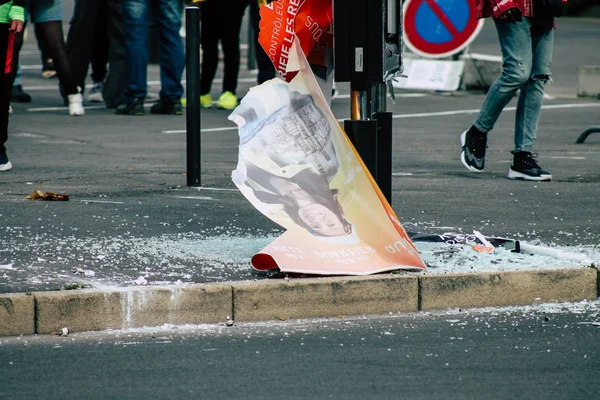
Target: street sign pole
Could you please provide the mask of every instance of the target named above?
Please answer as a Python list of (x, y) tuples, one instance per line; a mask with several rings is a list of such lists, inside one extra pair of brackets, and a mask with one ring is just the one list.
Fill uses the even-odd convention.
[(344, 120), (344, 129), (387, 200), (391, 204), (392, 115), (386, 111), (387, 95), (386, 80), (402, 69), (401, 50), (401, 15), (402, 11), (401, 0), (334, 0), (334, 40), (335, 78), (336, 82), (349, 82), (351, 89), (351, 120)]

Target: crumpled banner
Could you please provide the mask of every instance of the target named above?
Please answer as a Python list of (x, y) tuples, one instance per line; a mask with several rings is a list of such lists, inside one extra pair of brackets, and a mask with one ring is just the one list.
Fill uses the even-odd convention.
[(363, 275), (398, 269), (426, 269), (425, 265), (390, 205), (382, 194), (329, 108), (303, 52), (294, 40), (289, 52), (288, 70), (299, 71), (289, 83), (277, 78), (251, 89), (229, 118), (238, 125), (240, 140), (238, 165), (232, 173), (233, 181), (246, 198), (263, 214), (286, 229), (285, 233), (252, 258), (253, 268), (260, 270), (278, 268), (283, 272), (329, 275)]

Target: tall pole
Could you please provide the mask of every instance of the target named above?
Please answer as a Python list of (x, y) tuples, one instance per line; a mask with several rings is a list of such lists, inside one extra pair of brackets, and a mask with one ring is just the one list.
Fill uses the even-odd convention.
[(351, 120), (344, 120), (344, 129), (387, 200), (391, 205), (392, 189), (392, 113), (387, 111), (387, 89), (390, 79), (401, 71), (401, 15), (402, 5), (400, 0), (334, 0), (334, 45), (336, 82), (350, 82), (351, 92)]
[(186, 36), (186, 94), (187, 98), (186, 117), (186, 142), (187, 164), (186, 177), (187, 175), (187, 186), (201, 186), (201, 135), (200, 78), (200, 9), (196, 6), (191, 6), (185, 8)]

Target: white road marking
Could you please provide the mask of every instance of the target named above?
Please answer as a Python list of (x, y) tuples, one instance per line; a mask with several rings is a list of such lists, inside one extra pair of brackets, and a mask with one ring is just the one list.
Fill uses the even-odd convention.
[[(447, 116), (465, 114), (470, 114), (477, 113), (481, 110), (477, 109), (466, 109), (462, 110), (445, 111), (425, 113), (403, 114), (398, 114), (391, 117), (395, 119), (416, 118), (422, 118), (438, 116)], [(579, 108), (596, 107), (600, 107), (600, 103), (573, 103), (569, 104), (562, 104), (548, 105), (542, 106), (542, 109), (560, 109)], [(517, 107), (507, 107), (503, 110), (508, 111), (515, 111)]]
[(219, 199), (215, 199), (211, 197), (203, 196), (174, 196), (177, 198), (183, 199), (202, 200), (220, 201)]
[[(237, 130), (237, 127), (221, 127), (219, 128), (213, 128), (201, 129), (201, 133), (204, 132), (211, 132), (230, 131)], [(162, 133), (167, 134), (177, 134), (186, 133), (186, 130), (165, 130), (167, 131), (162, 131)]]
[(41, 70), (43, 66), (40, 64), (38, 65), (21, 65), (21, 69), (24, 70), (32, 70), (37, 69)]
[[(397, 98), (410, 98), (425, 97), (431, 95), (427, 93), (396, 93), (395, 96)], [(333, 99), (333, 100), (340, 99), (349, 99), (351, 96), (351, 94), (337, 94)], [(390, 98), (389, 94), (387, 97)]]
[[(56, 111), (68, 111), (68, 107), (64, 106), (60, 107), (51, 107), (31, 108), (27, 109), (28, 112), (35, 112)], [(85, 106), (84, 108), (88, 110), (93, 109), (103, 109), (107, 107), (103, 105), (99, 105), (97, 106)]]
[(124, 204), (124, 202), (117, 201), (113, 201), (95, 200), (87, 200), (83, 199), (85, 200), (80, 200), (80, 202), (89, 203), (99, 203), (116, 204)]
[[(32, 86), (27, 86), (23, 89), (28, 92), (31, 91), (55, 90), (58, 90), (58, 83), (54, 85)], [(239, 78), (237, 82), (250, 83), (256, 83), (256, 78)], [(158, 80), (153, 81), (147, 81), (148, 86), (160, 86), (161, 82)], [(223, 80), (221, 78), (217, 78), (212, 81), (220, 84)], [(86, 88), (90, 88), (93, 87), (93, 84), (86, 84)], [(186, 83), (185, 79), (181, 80), (182, 85)]]
[(238, 190), (237, 188), (233, 189), (225, 188), (220, 188), (202, 187), (197, 187), (194, 189), (201, 191), (201, 190), (218, 191), (227, 191), (238, 192)]
[[(481, 109), (465, 109), (461, 110), (456, 110), (435, 112), (423, 113), (401, 114), (393, 115), (392, 119), (423, 118), (441, 116), (450, 116), (466, 114), (473, 114), (478, 113)], [(568, 104), (559, 104), (542, 106), (542, 109), (569, 109), (593, 107), (600, 107), (600, 103), (572, 103)], [(217, 128), (202, 129), (201, 132), (211, 132), (222, 131), (237, 130), (237, 127), (221, 127)], [(169, 130), (161, 132), (167, 134), (177, 134), (186, 133), (186, 130)], [(517, 107), (506, 107), (504, 111), (515, 111)], [(343, 121), (349, 118), (342, 118), (337, 121)]]
[[(67, 106), (63, 106), (61, 107), (52, 107), (34, 108), (30, 108), (26, 111), (33, 112), (57, 111), (65, 110), (69, 110)], [(94, 106), (84, 106), (84, 109), (88, 110), (93, 109), (104, 109), (107, 107), (104, 105), (98, 105)], [(145, 103), (143, 108), (151, 108), (153, 105), (153, 103)]]
[(551, 159), (564, 159), (581, 160), (585, 160), (586, 158), (587, 157), (579, 156), (552, 156)]

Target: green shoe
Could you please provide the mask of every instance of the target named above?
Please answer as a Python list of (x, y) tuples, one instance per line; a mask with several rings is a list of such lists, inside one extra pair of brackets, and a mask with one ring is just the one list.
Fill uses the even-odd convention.
[(200, 95), (200, 104), (202, 108), (211, 108), (212, 106), (213, 101), (210, 94)]
[(235, 109), (238, 105), (238, 100), (236, 96), (231, 92), (230, 91), (226, 91), (221, 94), (217, 103), (217, 107), (223, 109), (227, 110), (231, 110)]

